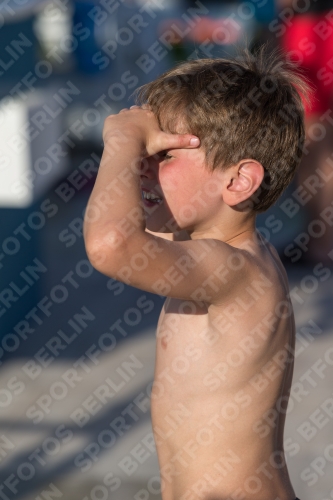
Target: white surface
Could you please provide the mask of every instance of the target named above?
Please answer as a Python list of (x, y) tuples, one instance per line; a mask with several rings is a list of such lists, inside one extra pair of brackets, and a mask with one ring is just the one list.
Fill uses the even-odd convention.
[[(44, 194), (56, 179), (62, 176), (68, 163), (67, 155), (61, 158), (57, 163), (46, 150), (56, 143), (63, 132), (62, 125), (64, 110), (62, 109), (58, 116), (53, 118), (44, 111), (46, 118), (49, 123), (38, 126), (37, 122), (31, 121), (39, 111), (43, 111), (43, 106), (48, 105), (55, 111), (55, 103), (52, 97), (56, 92), (49, 90), (31, 92), (24, 101), (18, 98), (6, 98), (0, 101), (0, 207), (20, 208), (29, 206), (33, 201)], [(28, 127), (30, 126), (33, 138), (29, 139)], [(60, 148), (65, 149), (66, 144), (62, 143)], [(42, 158), (46, 158), (41, 163), (37, 162)]]

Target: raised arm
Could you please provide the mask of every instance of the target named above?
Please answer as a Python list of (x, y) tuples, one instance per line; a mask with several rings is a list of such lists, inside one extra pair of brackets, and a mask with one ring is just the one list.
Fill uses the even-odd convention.
[(141, 109), (135, 109), (107, 117), (103, 134), (105, 146), (96, 182), (86, 210), (84, 226), (84, 235), (87, 253), (92, 265), (103, 274), (150, 292), (177, 298), (211, 302), (218, 301), (222, 295), (229, 293), (244, 274), (246, 262), (241, 252), (220, 241), (214, 239), (179, 241), (170, 241), (145, 231), (145, 218), (141, 199), (140, 176), (140, 167), (143, 157), (153, 155), (165, 149), (196, 147), (199, 143), (190, 144), (190, 140), (194, 136), (167, 134), (161, 131), (152, 113)]

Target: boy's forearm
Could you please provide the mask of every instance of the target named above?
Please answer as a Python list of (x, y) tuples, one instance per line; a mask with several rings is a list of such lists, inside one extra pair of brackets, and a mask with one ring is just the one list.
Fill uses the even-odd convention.
[[(84, 225), (84, 234), (86, 242), (92, 239), (107, 237), (107, 234), (121, 226), (121, 233), (131, 235), (136, 231), (143, 232), (145, 228), (145, 223), (143, 209), (141, 202), (140, 177), (140, 164), (142, 157), (142, 147), (139, 141), (123, 134), (116, 135), (109, 137), (104, 149), (96, 181), (86, 211)], [(131, 218), (127, 218), (129, 214), (133, 214)]]

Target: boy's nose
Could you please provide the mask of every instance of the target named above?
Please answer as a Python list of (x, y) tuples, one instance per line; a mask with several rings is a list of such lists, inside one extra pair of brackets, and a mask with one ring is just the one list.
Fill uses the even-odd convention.
[(155, 179), (157, 178), (157, 172), (158, 162), (151, 157), (146, 157), (148, 158), (143, 159), (140, 166), (140, 177), (142, 178)]

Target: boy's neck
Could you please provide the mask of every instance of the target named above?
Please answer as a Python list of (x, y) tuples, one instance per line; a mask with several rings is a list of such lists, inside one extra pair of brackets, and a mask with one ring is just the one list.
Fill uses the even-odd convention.
[(243, 212), (238, 212), (232, 211), (232, 217), (226, 217), (222, 220), (207, 227), (203, 228), (196, 228), (188, 232), (190, 239), (207, 239), (211, 238), (219, 240), (233, 246), (237, 247), (250, 238), (256, 235), (256, 215), (252, 213), (247, 215)]

